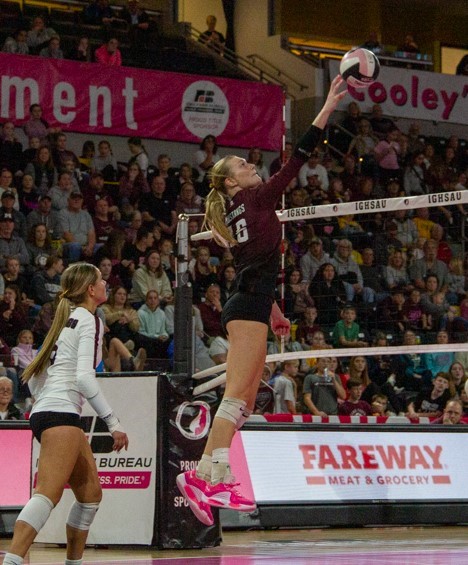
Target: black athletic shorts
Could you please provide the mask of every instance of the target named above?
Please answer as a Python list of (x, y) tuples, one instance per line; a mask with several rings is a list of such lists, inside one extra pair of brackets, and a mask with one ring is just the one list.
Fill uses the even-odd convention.
[(273, 298), (265, 294), (255, 293), (247, 293), (239, 291), (230, 297), (224, 306), (222, 313), (222, 324), (227, 336), (226, 325), (233, 320), (247, 320), (260, 322), (269, 325), (270, 318), (273, 302)]
[(30, 418), (30, 427), (35, 438), (40, 442), (43, 431), (50, 428), (60, 426), (72, 426), (82, 429), (81, 419), (78, 414), (61, 412), (44, 411), (46, 412), (41, 412), (33, 413)]

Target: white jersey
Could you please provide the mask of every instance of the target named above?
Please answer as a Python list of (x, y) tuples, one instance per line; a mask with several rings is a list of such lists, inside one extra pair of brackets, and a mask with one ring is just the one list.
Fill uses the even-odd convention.
[[(103, 325), (101, 320), (83, 307), (77, 307), (72, 312), (65, 326), (59, 336), (51, 355), (51, 362), (46, 374), (32, 377), (29, 382), (31, 391), (36, 399), (30, 414), (47, 411), (73, 413), (81, 415), (82, 407), (86, 399), (91, 400), (91, 404), (101, 417), (109, 415), (112, 411), (105, 401), (95, 376), (95, 370), (102, 358), (102, 347)], [(101, 400), (97, 411), (92, 399)]]

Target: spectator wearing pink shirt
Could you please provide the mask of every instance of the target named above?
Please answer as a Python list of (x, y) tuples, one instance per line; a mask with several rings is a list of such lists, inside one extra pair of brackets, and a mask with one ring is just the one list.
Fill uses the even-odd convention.
[(398, 129), (395, 128), (388, 131), (386, 138), (379, 142), (374, 149), (375, 156), (378, 161), (380, 182), (382, 186), (386, 186), (390, 178), (400, 178), (401, 174), (398, 158), (401, 151), (398, 141), (399, 133)]
[(119, 43), (117, 38), (111, 37), (108, 42), (104, 44), (95, 51), (95, 61), (104, 65), (113, 66), (122, 66), (122, 59), (120, 50), (118, 48)]

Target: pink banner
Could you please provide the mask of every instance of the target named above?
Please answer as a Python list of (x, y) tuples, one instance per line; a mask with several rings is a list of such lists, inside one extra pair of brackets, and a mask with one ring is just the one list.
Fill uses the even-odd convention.
[(206, 135), (211, 134), (216, 136), (220, 145), (239, 147), (258, 146), (266, 150), (280, 150), (284, 125), (282, 119), (283, 95), (280, 87), (254, 82), (139, 69), (126, 67), (115, 68), (93, 63), (82, 63), (0, 53), (0, 118), (10, 119), (19, 125), (29, 118), (28, 108), (33, 102), (43, 105), (45, 119), (52, 125), (59, 126), (65, 131), (90, 132), (105, 135), (136, 136), (182, 142), (197, 142)]

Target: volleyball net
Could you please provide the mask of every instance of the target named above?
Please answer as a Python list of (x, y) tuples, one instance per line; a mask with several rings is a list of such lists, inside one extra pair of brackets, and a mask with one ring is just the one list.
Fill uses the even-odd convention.
[[(276, 364), (293, 359), (300, 359), (303, 367), (311, 366), (321, 357), (337, 357), (347, 364), (351, 357), (359, 355), (375, 359), (382, 356), (408, 355), (415, 361), (423, 354), (432, 355), (443, 370), (447, 370), (447, 362), (468, 357), (468, 306), (464, 282), (466, 213), (468, 209), (468, 190), (449, 190), (439, 193), (290, 207), (276, 212), (284, 227), (284, 240), (281, 278), (278, 282), (278, 302), (292, 323), (292, 338), (280, 342), (270, 335), (266, 362)], [(342, 309), (350, 307), (355, 310), (360, 347), (346, 347), (336, 342), (336, 325), (341, 319)], [(226, 364), (193, 373), (196, 383), (194, 395), (201, 394), (224, 383)], [(324, 264), (334, 265), (334, 277), (339, 284), (333, 283), (329, 296), (323, 294)], [(211, 232), (202, 232), (191, 236), (192, 245), (202, 244), (211, 238)], [(323, 347), (312, 342), (315, 331), (323, 333)], [(311, 309), (312, 320), (309, 326), (304, 312)], [(293, 278), (293, 271), (299, 271), (299, 280)], [(342, 294), (336, 295), (338, 285)], [(437, 363), (431, 370), (437, 371)]]

